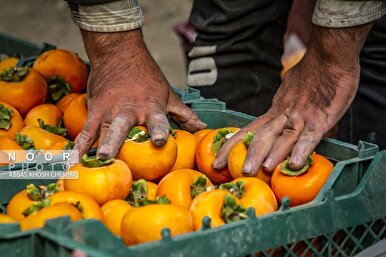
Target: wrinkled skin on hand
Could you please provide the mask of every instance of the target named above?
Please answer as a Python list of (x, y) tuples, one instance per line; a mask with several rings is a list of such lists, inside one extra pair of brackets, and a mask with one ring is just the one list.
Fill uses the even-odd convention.
[(325, 133), (335, 126), (349, 107), (357, 91), (359, 80), (359, 53), (361, 49), (372, 24), (367, 24), (356, 28), (334, 29), (327, 29), (314, 26), (314, 31), (309, 48), (302, 61), (288, 72), (274, 97), (271, 107), (267, 113), (259, 117), (242, 129), (222, 146), (215, 160), (212, 164), (213, 168), (220, 169), (226, 165), (228, 154), (234, 145), (241, 140), (248, 131), (256, 133), (249, 147), (242, 171), (245, 176), (255, 176), (262, 165), (264, 171), (269, 173), (288, 156), (290, 156), (290, 168), (296, 171), (305, 165), (308, 155), (313, 152)]
[(193, 111), (183, 104), (175, 94), (157, 65), (144, 45), (140, 29), (135, 31), (112, 33), (98, 33), (82, 31), (82, 34), (91, 65), (91, 71), (88, 83), (88, 120), (76, 140), (75, 149), (79, 150), (80, 157), (87, 152), (99, 136), (99, 146), (96, 154), (102, 159), (114, 157), (123, 143), (130, 129), (136, 125), (144, 125), (148, 128), (153, 144), (160, 146), (166, 143), (169, 131), (169, 124), (166, 114), (170, 115), (182, 128), (192, 132), (203, 129), (206, 125), (200, 121)]

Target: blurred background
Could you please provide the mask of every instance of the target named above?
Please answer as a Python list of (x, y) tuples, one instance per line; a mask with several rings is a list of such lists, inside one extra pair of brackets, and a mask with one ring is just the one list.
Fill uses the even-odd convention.
[[(67, 3), (63, 0), (1, 0), (0, 17), (0, 32), (8, 34), (36, 43), (48, 42), (55, 45), (59, 48), (70, 50), (79, 54), (82, 58), (86, 60), (87, 56), (85, 52), (78, 27), (72, 21)], [(144, 12), (145, 20), (145, 25), (143, 29), (145, 40), (150, 51), (154, 58), (160, 66), (169, 81), (174, 87), (186, 87), (186, 74), (183, 53), (179, 40), (172, 28), (175, 23), (186, 20), (189, 16), (192, 0), (139, 0)]]

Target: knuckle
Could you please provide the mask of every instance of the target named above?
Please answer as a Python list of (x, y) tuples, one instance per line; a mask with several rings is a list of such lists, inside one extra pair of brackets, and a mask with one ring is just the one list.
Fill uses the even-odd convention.
[(270, 124), (267, 124), (262, 127), (262, 132), (265, 134), (272, 134), (273, 132), (273, 130)]
[(300, 117), (296, 115), (293, 115), (289, 116), (285, 126), (286, 129), (289, 129), (296, 130), (297, 126), (298, 128), (299, 126), (302, 122), (302, 121), (301, 117)]
[(92, 143), (93, 137), (92, 133), (87, 129), (86, 128), (81, 131), (81, 132), (78, 136), (76, 140), (78, 144), (82, 145), (86, 145)]
[(101, 126), (101, 130), (108, 130), (110, 128), (111, 124), (111, 122), (106, 121), (104, 122), (103, 122)]

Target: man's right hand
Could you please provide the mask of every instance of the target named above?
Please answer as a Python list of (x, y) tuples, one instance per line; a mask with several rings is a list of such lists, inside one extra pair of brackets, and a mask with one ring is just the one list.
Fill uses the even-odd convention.
[(271, 107), (267, 113), (257, 118), (224, 143), (211, 166), (216, 169), (220, 169), (226, 166), (228, 154), (236, 143), (240, 141), (248, 131), (254, 132), (255, 135), (249, 147), (242, 171), (245, 176), (255, 176), (261, 166), (265, 172), (271, 173), (289, 155), (289, 168), (293, 170), (300, 170), (306, 163), (308, 158), (322, 138), (330, 129), (334, 127), (349, 107), (355, 96), (358, 87), (360, 70), (359, 63), (359, 54), (366, 38), (373, 24), (369, 23), (356, 27), (340, 29), (318, 27), (314, 26), (310, 44), (304, 57), (298, 64), (288, 71), (273, 99)]
[(86, 50), (90, 60), (91, 68), (88, 84), (88, 120), (76, 140), (75, 149), (79, 150), (80, 157), (87, 152), (99, 136), (99, 146), (96, 155), (102, 159), (114, 157), (123, 143), (130, 129), (136, 125), (144, 125), (148, 128), (152, 141), (155, 145), (160, 146), (166, 143), (169, 131), (169, 124), (166, 114), (168, 114), (185, 129), (192, 132), (205, 128), (205, 124), (199, 120), (193, 111), (182, 103), (174, 93), (160, 69), (151, 56), (144, 44), (141, 29), (131, 31), (108, 33), (91, 32), (82, 30), (82, 34)]

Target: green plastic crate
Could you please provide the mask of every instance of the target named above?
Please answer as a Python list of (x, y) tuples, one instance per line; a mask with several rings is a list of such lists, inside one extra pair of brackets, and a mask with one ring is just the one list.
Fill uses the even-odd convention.
[(14, 56), (18, 56), (27, 59), (31, 57), (35, 57), (46, 51), (50, 49), (54, 49), (57, 47), (51, 44), (45, 43), (40, 45), (24, 40), (18, 38), (7, 34), (0, 33), (0, 53), (11, 57)]
[[(373, 209), (365, 210), (362, 203), (355, 196), (354, 192), (367, 189), (368, 185), (362, 177), (375, 172), (373, 168), (367, 168), (378, 149), (375, 145), (363, 142), (356, 146), (330, 139), (324, 139), (318, 146), (317, 151), (333, 160), (336, 164), (333, 172), (317, 197), (313, 202), (299, 207), (290, 208), (284, 203), (278, 212), (257, 218), (251, 212), (249, 219), (239, 222), (212, 229), (206, 228), (202, 231), (179, 236), (172, 239), (168, 237), (167, 229), (164, 233), (164, 240), (135, 246), (128, 248), (124, 246), (120, 239), (113, 236), (101, 223), (91, 220), (84, 220), (70, 224), (67, 219), (59, 219), (50, 221), (45, 228), (35, 231), (36, 235), (30, 240), (40, 240), (41, 236), (45, 241), (44, 247), (49, 247), (49, 255), (38, 256), (71, 256), (72, 249), (81, 249), (90, 256), (242, 256), (255, 252), (277, 248), (282, 245), (288, 254), (273, 256), (297, 256), (294, 252), (307, 247), (307, 239), (322, 235), (326, 237), (342, 229), (375, 220), (375, 216), (369, 216), (369, 213), (375, 213)], [(227, 126), (243, 126), (249, 123), (254, 117), (233, 111), (227, 111), (222, 103), (215, 100), (197, 100), (192, 106), (197, 115), (212, 128)], [(16, 230), (5, 238), (0, 226), (0, 254), (3, 245), (18, 239), (22, 234)], [(0, 189), (10, 196), (18, 191), (13, 190), (17, 181), (10, 181)], [(359, 199), (368, 203), (369, 199), (367, 195), (359, 194)], [(382, 217), (386, 216), (386, 205), (378, 210)], [(363, 216), (350, 216), (347, 211), (352, 211), (356, 214), (366, 211)], [(304, 241), (305, 246), (299, 245), (292, 249), (292, 245), (286, 245)], [(203, 107), (208, 108), (208, 102), (214, 109), (200, 109)], [(267, 252), (261, 256), (270, 256)], [(340, 198), (347, 201), (338, 201)], [(24, 244), (19, 244), (22, 249)], [(375, 243), (377, 239), (370, 242)]]
[[(225, 225), (211, 230), (206, 222), (203, 230), (173, 238), (169, 236), (167, 229), (163, 231), (163, 240), (131, 247), (124, 246), (121, 240), (112, 235), (101, 223), (93, 220), (86, 220), (70, 223), (68, 217), (48, 221), (43, 229), (21, 232), (16, 224), (0, 225), (0, 256), (71, 256), (73, 249), (80, 249), (89, 256), (239, 256), (254, 255), (258, 252), (257, 256), (352, 256), (386, 236), (386, 207), (384, 203), (386, 192), (382, 184), (386, 171), (386, 152), (378, 153), (372, 162), (373, 157), (378, 149), (372, 144), (361, 142), (356, 146), (325, 138), (318, 146), (317, 151), (336, 162), (334, 171), (314, 201), (306, 205), (288, 209), (288, 203), (284, 203), (278, 212), (256, 218), (250, 210), (248, 220)], [(227, 110), (225, 104), (215, 99), (202, 99), (198, 90), (188, 89), (176, 89), (177, 95), (194, 110), (203, 121), (207, 123), (209, 128), (215, 128), (228, 126), (241, 127), (253, 120), (253, 116), (233, 111)], [(0, 33), (0, 54), (14, 55), (18, 54), (24, 57), (20, 63), (31, 63), (36, 56), (45, 51), (56, 47), (48, 44), (38, 45)], [(5, 212), (5, 203), (17, 192), (23, 189), (29, 183), (46, 184), (52, 180), (0, 180), (0, 211)]]
[(386, 150), (376, 156), (353, 191), (338, 197), (335, 193), (336, 180), (323, 201), (289, 209), (284, 208), (275, 213), (257, 218), (251, 212), (247, 220), (242, 221), (212, 229), (207, 229), (173, 238), (169, 237), (167, 231), (163, 231), (164, 238), (159, 241), (126, 248), (120, 240), (112, 236), (101, 223), (89, 220), (82, 221), (70, 224), (62, 220), (52, 220), (38, 233), (44, 238), (52, 243), (54, 249), (53, 256), (71, 256), (72, 249), (80, 249), (89, 256), (202, 256), (266, 256), (353, 256), (382, 239), (386, 237), (386, 208), (385, 203), (386, 189), (383, 184), (386, 168)]

